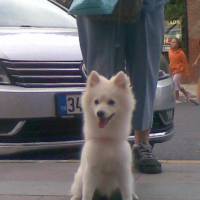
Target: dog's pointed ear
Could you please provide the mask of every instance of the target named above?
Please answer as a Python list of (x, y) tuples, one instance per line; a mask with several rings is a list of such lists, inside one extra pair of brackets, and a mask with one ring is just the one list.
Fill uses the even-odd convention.
[(97, 85), (100, 81), (100, 75), (95, 71), (93, 71), (89, 74), (88, 79), (88, 83), (87, 81), (88, 86), (93, 87)]
[(122, 71), (121, 71), (117, 73), (118, 74), (114, 76), (114, 84), (120, 88), (125, 89), (130, 87), (130, 80), (128, 76)]

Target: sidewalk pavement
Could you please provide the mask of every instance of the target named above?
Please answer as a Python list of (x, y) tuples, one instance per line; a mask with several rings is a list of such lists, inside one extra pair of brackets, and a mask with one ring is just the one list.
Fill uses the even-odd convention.
[[(74, 174), (77, 169), (79, 163), (75, 161), (4, 161), (0, 161), (0, 200), (69, 200), (69, 191), (73, 178)], [(141, 200), (200, 200), (200, 161), (162, 161), (163, 165), (163, 173), (155, 175), (146, 175), (138, 173), (135, 174), (136, 184), (136, 190)]]
[(197, 84), (196, 83), (193, 83), (189, 84), (182, 84), (184, 88), (192, 94), (195, 95), (197, 94)]

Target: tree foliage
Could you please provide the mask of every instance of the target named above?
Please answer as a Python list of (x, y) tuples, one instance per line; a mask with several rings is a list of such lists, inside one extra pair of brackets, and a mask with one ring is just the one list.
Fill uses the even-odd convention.
[(170, 0), (168, 4), (166, 5), (165, 12), (165, 16), (166, 20), (170, 21), (171, 20), (176, 20), (184, 18), (186, 11), (186, 9), (185, 0)]
[[(187, 14), (186, 0), (170, 0), (168, 4), (166, 5), (165, 12), (165, 19), (169, 21), (178, 20), (180, 21), (181, 25), (182, 39), (183, 47), (186, 51), (187, 53), (188, 49), (188, 43), (187, 36), (188, 38), (187, 25), (187, 17), (186, 12)], [(168, 28), (169, 29), (165, 32), (169, 32), (175, 25), (175, 24)]]

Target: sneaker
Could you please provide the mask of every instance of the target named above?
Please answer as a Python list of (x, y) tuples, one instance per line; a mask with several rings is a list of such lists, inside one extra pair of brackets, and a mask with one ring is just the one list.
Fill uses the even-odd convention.
[(176, 100), (176, 104), (184, 103), (182, 101), (178, 100)]
[(133, 147), (134, 159), (134, 164), (136, 168), (137, 169), (141, 172), (143, 173), (152, 174), (157, 174), (162, 172), (162, 168), (161, 164), (155, 157), (152, 152), (152, 146), (149, 144), (143, 144), (143, 143)]
[(194, 103), (193, 104), (198, 106), (199, 104), (199, 102), (197, 100), (193, 99), (190, 98), (189, 101), (190, 103)]
[(187, 96), (190, 98), (196, 98), (196, 95), (193, 94), (189, 92), (187, 92)]

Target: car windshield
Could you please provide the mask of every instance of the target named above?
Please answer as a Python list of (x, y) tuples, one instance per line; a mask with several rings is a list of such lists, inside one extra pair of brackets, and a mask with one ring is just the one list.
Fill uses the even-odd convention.
[(66, 12), (66, 11), (47, 0), (0, 0), (0, 27), (36, 27), (49, 28), (53, 27), (62, 28), (60, 27), (67, 28), (76, 28), (76, 24), (75, 19)]

